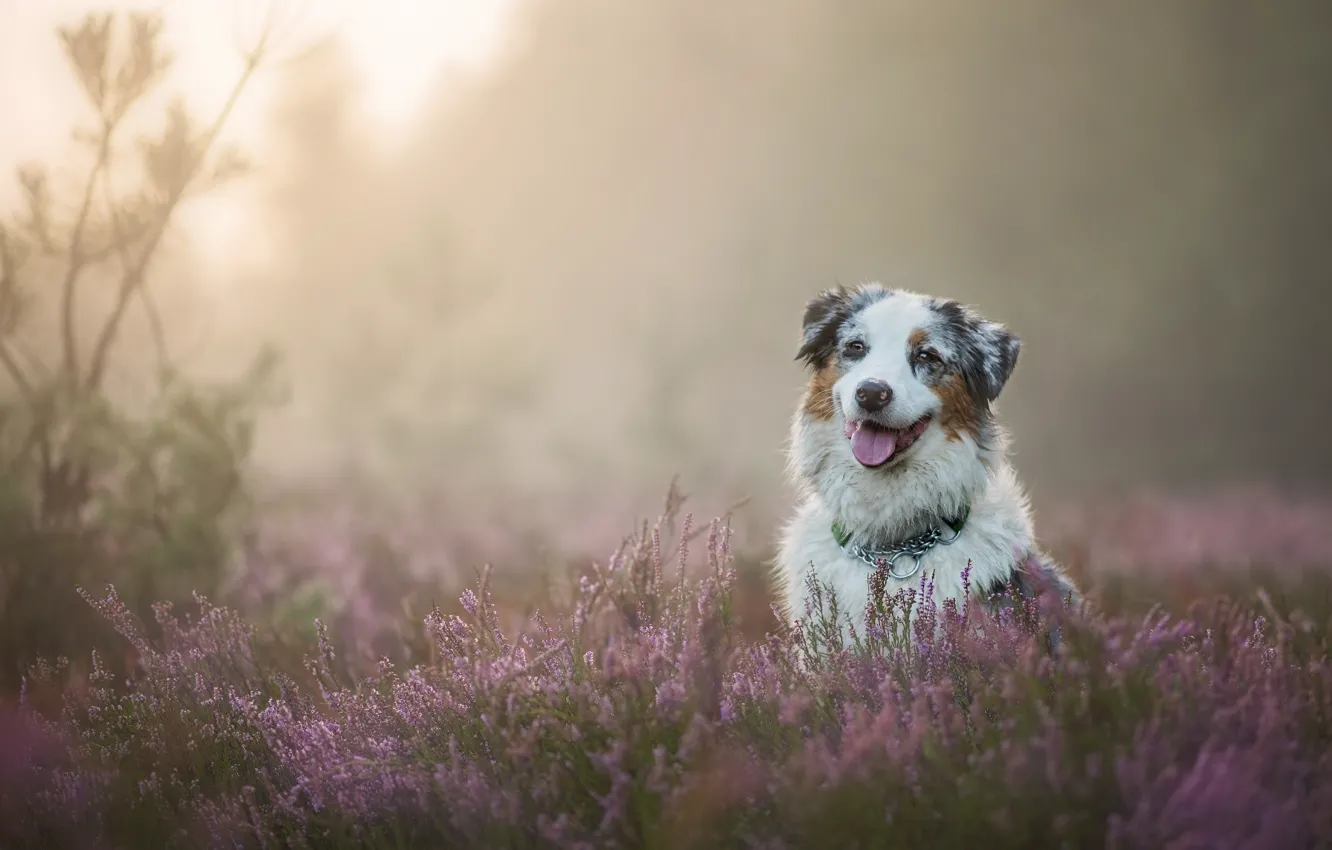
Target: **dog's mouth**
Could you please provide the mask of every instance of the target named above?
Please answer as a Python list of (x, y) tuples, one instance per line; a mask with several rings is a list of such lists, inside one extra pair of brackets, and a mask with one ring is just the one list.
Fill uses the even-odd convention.
[(932, 416), (926, 415), (908, 427), (900, 429), (892, 429), (869, 420), (847, 420), (845, 424), (845, 435), (850, 441), (853, 456), (864, 466), (873, 468), (884, 465), (910, 448), (924, 432), (930, 423)]

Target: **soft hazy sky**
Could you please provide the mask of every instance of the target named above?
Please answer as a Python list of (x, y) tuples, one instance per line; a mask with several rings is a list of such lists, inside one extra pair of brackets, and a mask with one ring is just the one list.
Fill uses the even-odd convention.
[[(332, 35), (347, 47), (358, 74), (358, 111), (364, 120), (384, 130), (377, 139), (390, 146), (420, 114), (422, 103), (443, 71), (478, 71), (501, 48), (511, 0), (159, 0), (137, 3), (84, 0), (0, 0), (0, 115), (4, 115), (4, 130), (0, 135), (0, 163), (4, 166), (41, 156), (68, 144), (71, 117), (82, 105), (55, 36), (56, 26), (76, 22), (87, 12), (117, 9), (162, 10), (167, 24), (164, 39), (178, 57), (168, 90), (182, 93), (203, 116), (213, 113), (225, 98), (241, 65), (236, 45), (244, 43), (272, 8), (289, 57)], [(236, 256), (236, 242), (243, 238), (244, 207), (234, 195), (194, 213), (200, 249), (215, 255)], [(259, 77), (232, 120), (228, 138), (242, 140), (250, 151), (263, 148), (262, 116), (270, 105), (273, 77)], [(0, 206), (9, 206), (17, 194), (13, 180), (0, 180)]]

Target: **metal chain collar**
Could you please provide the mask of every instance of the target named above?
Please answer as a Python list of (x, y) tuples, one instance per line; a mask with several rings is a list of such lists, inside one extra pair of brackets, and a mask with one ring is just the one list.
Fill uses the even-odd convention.
[[(887, 549), (873, 549), (860, 545), (841, 544), (844, 551), (862, 561), (872, 568), (886, 567), (890, 577), (899, 580), (909, 579), (919, 571), (923, 557), (937, 545), (950, 545), (957, 540), (961, 533), (965, 519), (965, 515), (962, 521), (955, 524), (944, 522), (943, 527), (935, 526), (926, 531)], [(905, 554), (911, 556), (914, 562), (909, 571), (900, 573), (894, 571), (894, 563)], [(944, 537), (944, 528), (951, 532), (951, 536)]]

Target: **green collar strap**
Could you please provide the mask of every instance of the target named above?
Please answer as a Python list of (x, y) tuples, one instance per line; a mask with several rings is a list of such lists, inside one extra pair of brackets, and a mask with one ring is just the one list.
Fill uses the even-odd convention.
[[(959, 515), (951, 520), (944, 520), (941, 524), (951, 530), (954, 538), (961, 532), (970, 514), (970, 505), (965, 505)], [(834, 520), (831, 526), (832, 535), (839, 546), (846, 547), (852, 537), (852, 533), (839, 520)], [(901, 548), (905, 543), (889, 548), (892, 549)], [(933, 531), (939, 531), (943, 530), (936, 527)]]

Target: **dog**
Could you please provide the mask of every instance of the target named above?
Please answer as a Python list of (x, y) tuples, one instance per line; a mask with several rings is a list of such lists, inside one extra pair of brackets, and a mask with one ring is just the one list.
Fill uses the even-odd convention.
[(1052, 589), (1073, 602), (1081, 596), (1064, 571), (1037, 547), (1027, 496), (1007, 459), (1008, 437), (995, 418), (994, 404), (1015, 369), (1022, 343), (1016, 334), (958, 301), (872, 284), (824, 291), (807, 304), (797, 358), (812, 372), (791, 426), (787, 469), (801, 496), (793, 517), (782, 531), (773, 575), (778, 605), (790, 622), (805, 610), (809, 576), (834, 593), (851, 629), (863, 628), (876, 570), (888, 597), (903, 587), (923, 588), (929, 577), (937, 605), (950, 598), (963, 602), (967, 566), (972, 596), (988, 603)]

